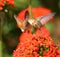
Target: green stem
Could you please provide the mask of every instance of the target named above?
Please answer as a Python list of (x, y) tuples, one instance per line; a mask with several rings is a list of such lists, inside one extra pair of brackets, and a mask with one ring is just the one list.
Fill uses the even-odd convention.
[(1, 29), (0, 32), (0, 57), (2, 57), (2, 38)]
[(2, 41), (0, 39), (0, 57), (2, 57)]
[(30, 0), (29, 9), (30, 7), (30, 18), (32, 18), (33, 17), (32, 12), (32, 0)]
[[(0, 17), (1, 21), (0, 22), (0, 57), (2, 57), (2, 42), (3, 44), (2, 39), (2, 21), (3, 21), (2, 17)], [(0, 13), (1, 15), (1, 11)]]

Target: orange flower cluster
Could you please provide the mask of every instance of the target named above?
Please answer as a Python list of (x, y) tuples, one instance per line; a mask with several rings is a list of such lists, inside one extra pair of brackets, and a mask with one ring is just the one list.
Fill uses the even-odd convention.
[[(32, 33), (33, 31), (34, 30), (30, 31), (32, 30), (27, 30), (21, 34), (21, 36), (19, 38), (19, 43), (16, 49), (17, 50), (14, 50), (13, 56), (16, 57), (60, 57), (60, 49), (59, 51), (57, 45), (56, 47), (51, 37), (50, 38), (50, 34), (48, 30), (43, 26), (39, 27), (41, 28), (35, 30), (35, 33)], [(34, 18), (38, 18), (37, 17), (51, 13), (52, 12), (48, 9), (41, 7), (37, 8), (33, 8), (32, 10), (32, 13), (34, 17)], [(24, 15), (26, 10), (30, 11), (27, 9), (25, 10), (24, 10), (18, 14), (18, 18), (22, 20), (23, 22), (24, 18)]]
[(10, 5), (14, 6), (14, 0), (0, 0), (0, 10), (2, 10), (6, 3)]
[(41, 57), (39, 56), (44, 57), (60, 57), (60, 52), (56, 46), (54, 44), (53, 40), (51, 38), (49, 32), (45, 29), (47, 28), (42, 27), (38, 29), (37, 29), (35, 34), (31, 34), (33, 33), (31, 31), (27, 31), (23, 33), (22, 34), (19, 39), (20, 39), (20, 43), (18, 44), (17, 48), (14, 52), (14, 57)]
[(5, 6), (4, 1), (5, 0), (0, 0), (0, 10), (4, 9), (1, 7)]
[(14, 6), (14, 0), (6, 0), (6, 2), (10, 5)]

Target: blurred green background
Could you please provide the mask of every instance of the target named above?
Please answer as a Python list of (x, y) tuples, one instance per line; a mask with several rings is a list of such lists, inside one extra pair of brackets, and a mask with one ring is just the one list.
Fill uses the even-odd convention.
[[(12, 53), (13, 55), (13, 51), (16, 47), (19, 41), (20, 40), (18, 40), (21, 33), (22, 33), (18, 27), (17, 29), (16, 22), (13, 15), (16, 14), (17, 14), (22, 10), (28, 7), (28, 6), (30, 2), (30, 0), (14, 0), (15, 3), (14, 4), (16, 8), (12, 8), (11, 6), (6, 5), (3, 10), (4, 11), (0, 11), (0, 40), (2, 40), (2, 42), (0, 41), (1, 42), (0, 45), (0, 56), (3, 57), (13, 57)], [(53, 12), (56, 12), (56, 14), (53, 21), (48, 23), (45, 25), (46, 27), (49, 31), (53, 40), (54, 40), (54, 41), (57, 46), (57, 42), (60, 41), (60, 0), (31, 0), (32, 2), (32, 6), (34, 7), (43, 6), (49, 9)], [(2, 50), (2, 54), (1, 52)], [(59, 45), (58, 46), (59, 48)]]

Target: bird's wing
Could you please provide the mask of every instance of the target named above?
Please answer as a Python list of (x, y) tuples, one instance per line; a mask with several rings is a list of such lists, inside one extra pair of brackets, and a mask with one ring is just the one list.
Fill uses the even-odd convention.
[(41, 22), (42, 26), (43, 25), (46, 23), (50, 20), (51, 20), (52, 17), (55, 16), (56, 13), (50, 13), (50, 14), (43, 16), (37, 18), (37, 20)]
[(19, 19), (18, 19), (16, 15), (14, 15), (15, 21), (16, 19), (17, 24), (21, 24), (23, 22)]
[(16, 15), (14, 15), (14, 17), (17, 23), (19, 28), (20, 28), (23, 33), (25, 29), (24, 25), (25, 27), (25, 25), (21, 20), (16, 17)]
[(27, 10), (25, 13), (24, 20), (25, 18), (24, 22), (25, 26), (28, 24), (29, 14), (29, 12)]

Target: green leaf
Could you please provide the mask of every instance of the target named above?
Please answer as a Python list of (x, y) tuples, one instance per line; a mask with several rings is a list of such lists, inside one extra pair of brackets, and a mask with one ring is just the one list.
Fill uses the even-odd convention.
[[(24, 9), (29, 6), (30, 2), (30, 0), (15, 0), (15, 4), (14, 4), (16, 8), (14, 9), (22, 10), (20, 9)], [(32, 4), (30, 4), (34, 7), (37, 7), (41, 5), (41, 0), (31, 0), (32, 2)]]
[(15, 4), (14, 4), (17, 9), (23, 9), (27, 7), (30, 2), (28, 1), (30, 0), (15, 0)]
[(42, 46), (43, 50), (45, 50), (47, 53), (49, 49), (49, 47)]
[(33, 7), (37, 7), (41, 5), (41, 0), (32, 0), (32, 5)]
[(32, 34), (35, 34), (36, 32), (36, 28), (32, 27)]
[(2, 41), (0, 39), (0, 57), (2, 57)]
[(51, 34), (54, 30), (54, 24), (50, 22), (45, 25), (45, 26), (50, 32)]
[(5, 32), (3, 34), (5, 35), (9, 33), (9, 32), (15, 28), (15, 26), (14, 22), (12, 23), (13, 22), (9, 23), (8, 23), (3, 26), (2, 31), (3, 32)]
[(60, 8), (60, 0), (59, 1), (59, 10)]
[(43, 56), (43, 48), (41, 47), (39, 51), (40, 56)]

